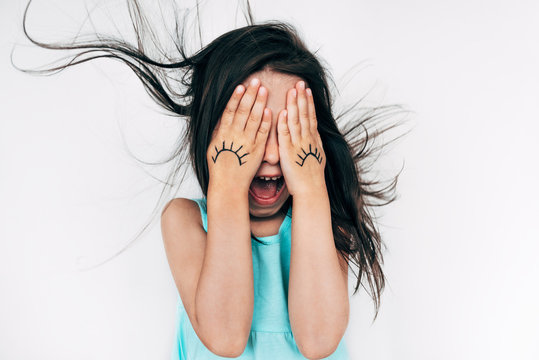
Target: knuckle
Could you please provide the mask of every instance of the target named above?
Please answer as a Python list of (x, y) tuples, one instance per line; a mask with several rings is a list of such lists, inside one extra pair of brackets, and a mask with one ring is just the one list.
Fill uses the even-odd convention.
[(261, 126), (258, 131), (262, 134), (265, 135), (267, 135), (269, 132), (269, 128), (265, 127), (266, 126)]
[(227, 106), (224, 111), (223, 114), (223, 115), (228, 116), (233, 116), (235, 114), (235, 110), (229, 106)]
[(249, 115), (249, 119), (255, 121), (257, 121), (262, 117), (263, 113), (263, 108), (259, 107), (254, 107), (250, 113)]
[(249, 113), (249, 111), (246, 106), (240, 106), (237, 111), (236, 113), (241, 116), (247, 116)]
[(248, 122), (251, 123), (257, 123), (258, 121), (257, 115), (256, 117), (252, 112), (248, 119)]

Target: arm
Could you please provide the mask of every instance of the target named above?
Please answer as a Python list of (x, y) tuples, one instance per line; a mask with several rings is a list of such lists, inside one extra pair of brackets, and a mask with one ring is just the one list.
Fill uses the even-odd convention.
[(344, 334), (348, 322), (349, 310), (347, 274), (347, 259), (343, 259), (335, 247), (332, 228), (330, 202), (328, 196), (324, 173), (326, 158), (321, 137), (318, 131), (315, 105), (312, 90), (306, 88), (305, 81), (301, 80), (287, 93), (287, 109), (280, 112), (278, 120), (278, 135), (280, 160), (288, 191), (293, 197), (292, 234), (288, 302), (289, 317), (296, 344), (303, 355), (310, 359), (317, 359), (329, 356), (335, 351)]
[[(216, 191), (211, 185), (208, 194), (208, 234), (204, 231), (200, 217), (200, 211), (195, 201), (180, 198), (172, 200), (165, 208), (161, 217), (162, 234), (167, 257), (175, 283), (179, 292), (184, 307), (195, 332), (203, 344), (212, 352), (219, 356), (230, 357), (238, 356), (244, 351), (248, 338), (251, 321), (253, 304), (252, 295), (252, 266), (251, 262), (248, 219), (247, 199), (236, 191)], [(235, 211), (230, 213), (230, 206), (233, 202)]]
[(328, 356), (335, 351), (345, 332), (348, 323), (349, 311), (347, 264), (335, 248), (331, 223), (330, 203), (325, 185), (312, 191), (297, 194), (294, 198), (292, 221), (292, 236), (288, 302), (291, 325), (298, 347), (304, 356), (310, 359), (320, 359)]
[[(190, 216), (185, 216), (181, 206), (175, 211), (166, 209), (162, 222), (163, 236), (168, 259), (184, 306), (195, 331), (205, 346), (215, 354), (226, 357), (237, 357), (244, 352), (250, 333), (254, 304), (254, 293), (248, 193), (250, 184), (258, 169), (263, 158), (268, 135), (271, 128), (271, 111), (265, 107), (268, 91), (260, 85), (260, 80), (253, 77), (247, 89), (241, 84), (236, 87), (224, 111), (212, 133), (212, 137), (206, 154), (210, 176), (207, 193), (207, 206), (208, 228), (206, 233), (199, 222), (192, 221)], [(231, 150), (234, 142), (236, 150)]]
[(197, 323), (204, 325), (204, 332), (209, 338), (214, 339), (215, 349), (229, 348), (231, 352), (228, 356), (239, 356), (244, 350), (249, 336), (253, 314), (254, 300), (254, 293), (248, 197), (248, 191), (240, 191), (232, 186), (219, 185), (219, 189), (210, 181), (207, 200), (208, 230), (205, 254), (195, 298)]

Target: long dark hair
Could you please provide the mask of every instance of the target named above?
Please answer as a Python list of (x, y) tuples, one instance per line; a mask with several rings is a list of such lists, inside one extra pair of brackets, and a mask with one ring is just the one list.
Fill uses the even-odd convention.
[[(398, 121), (381, 126), (385, 121), (404, 111), (402, 106), (359, 107), (362, 98), (338, 115), (332, 113), (333, 100), (329, 85), (332, 80), (323, 64), (302, 42), (294, 25), (274, 20), (255, 25), (248, 0), (246, 18), (248, 25), (223, 34), (191, 56), (187, 54), (184, 27), (180, 26), (175, 13), (176, 24), (174, 37), (175, 49), (174, 55), (160, 50), (160, 58), (149, 56), (143, 39), (145, 34), (150, 34), (154, 44), (159, 50), (159, 45), (137, 0), (127, 0), (128, 7), (137, 41), (134, 45), (122, 39), (100, 35), (91, 41), (74, 41), (64, 44), (38, 42), (27, 33), (26, 21), (30, 0), (25, 9), (23, 19), (23, 33), (34, 44), (46, 49), (78, 51), (60, 65), (39, 70), (17, 69), (27, 72), (41, 74), (53, 74), (74, 65), (98, 58), (110, 58), (123, 62), (138, 76), (150, 96), (170, 114), (185, 121), (185, 131), (171, 156), (160, 163), (144, 163), (153, 165), (174, 162), (173, 169), (167, 177), (153, 216), (157, 215), (166, 189), (172, 186), (182, 167), (190, 162), (204, 195), (207, 195), (209, 176), (206, 154), (213, 130), (235, 87), (251, 74), (264, 69), (297, 76), (305, 80), (313, 94), (318, 123), (318, 128), (327, 158), (325, 176), (331, 207), (332, 226), (335, 245), (341, 256), (348, 258), (348, 264), (357, 279), (353, 295), (362, 286), (372, 297), (375, 307), (375, 319), (379, 311), (381, 293), (385, 285), (382, 250), (383, 243), (370, 207), (389, 204), (396, 199), (395, 190), (399, 173), (385, 187), (378, 181), (366, 179), (371, 166), (368, 162), (372, 154), (404, 134), (377, 147), (373, 146), (375, 138), (398, 125)], [(283, 207), (286, 211), (292, 200), (291, 196)], [(339, 128), (339, 124), (345, 117), (349, 120)], [(147, 224), (135, 239), (147, 228)], [(351, 264), (358, 268), (357, 274)], [(365, 278), (369, 288), (365, 288)]]

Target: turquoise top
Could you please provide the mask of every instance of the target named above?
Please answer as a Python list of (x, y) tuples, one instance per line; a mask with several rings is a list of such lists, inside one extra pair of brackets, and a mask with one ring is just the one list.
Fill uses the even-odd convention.
[[(290, 325), (287, 305), (289, 272), (291, 248), (291, 225), (292, 207), (289, 206), (288, 212), (280, 226), (278, 234), (258, 238), (262, 244), (251, 238), (252, 248), (254, 285), (254, 309), (250, 335), (245, 350), (237, 359), (275, 360), (298, 359), (306, 359), (299, 351), (294, 339)], [(197, 336), (178, 295), (176, 322), (176, 334), (171, 359), (178, 360), (231, 359), (218, 356), (207, 349)], [(324, 359), (338, 360), (348, 359), (344, 336), (334, 353)], [(199, 204), (204, 229), (207, 233), (207, 223), (206, 198), (192, 199)]]

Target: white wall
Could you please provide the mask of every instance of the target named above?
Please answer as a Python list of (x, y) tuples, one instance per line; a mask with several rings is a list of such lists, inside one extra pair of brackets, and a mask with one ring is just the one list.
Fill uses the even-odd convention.
[[(539, 3), (535, 1), (331, 1), (276, 1), (252, 1), (257, 20), (274, 18), (294, 21), (312, 49), (318, 48), (339, 83), (351, 81), (342, 96), (352, 100), (373, 87), (372, 103), (402, 103), (413, 111), (414, 130), (381, 160), (377, 169), (391, 175), (405, 162), (398, 189), (400, 199), (380, 212), (381, 230), (388, 247), (385, 268), (388, 282), (378, 319), (372, 324), (372, 306), (364, 292), (353, 297), (350, 323), (346, 335), (353, 359), (539, 359), (538, 205), (539, 105)], [(104, 60), (79, 66), (52, 77), (34, 77), (13, 70), (8, 57), (14, 42), (23, 43), (14, 56), (20, 65), (37, 66), (59, 56), (26, 45), (20, 27), (24, 1), (0, 2), (0, 72), (2, 79), (0, 90), (0, 359), (167, 359), (172, 341), (176, 292), (166, 261), (157, 219), (147, 234), (116, 259), (92, 271), (78, 272), (78, 266), (92, 265), (118, 250), (147, 222), (162, 187), (142, 170), (162, 177), (168, 168), (140, 167), (124, 150), (119, 125), (133, 153), (147, 161), (157, 161), (170, 150), (178, 131), (175, 120), (162, 116), (125, 65)], [(59, 40), (78, 24), (74, 14), (84, 10), (82, 1), (36, 0), (30, 28), (34, 35), (53, 34)], [(208, 41), (233, 24), (232, 17), (211, 0), (205, 10)], [(344, 73), (360, 61), (366, 66), (353, 80)], [(194, 181), (176, 196), (196, 196), (199, 192)]]

